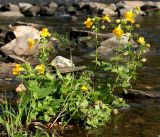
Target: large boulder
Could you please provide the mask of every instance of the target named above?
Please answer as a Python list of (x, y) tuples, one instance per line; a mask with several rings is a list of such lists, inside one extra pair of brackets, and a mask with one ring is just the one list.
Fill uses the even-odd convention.
[[(117, 36), (114, 36), (110, 38), (101, 42), (100, 46), (97, 48), (98, 57), (101, 59), (108, 59), (114, 54), (113, 50), (118, 47), (119, 43), (119, 42), (116, 37)], [(124, 35), (121, 40), (121, 44), (119, 45), (123, 46), (129, 41), (129, 37), (126, 35)], [(84, 55), (84, 57), (89, 58), (92, 56), (89, 56), (96, 53), (96, 50), (95, 50), (93, 51), (88, 54)], [(132, 40), (130, 41), (133, 43), (134, 47), (137, 47), (137, 44)]]
[(40, 6), (40, 15), (43, 16), (50, 16), (54, 14), (58, 6), (55, 2), (50, 2), (52, 3), (47, 3)]
[(0, 48), (0, 49), (4, 54), (8, 56), (11, 55), (23, 56), (34, 55), (38, 50), (37, 51), (38, 45), (39, 44), (37, 44), (34, 45), (32, 51), (30, 48), (29, 50), (28, 44), (28, 40), (29, 38), (36, 39), (38, 43), (38, 42), (40, 39), (40, 34), (38, 30), (32, 27), (28, 26), (17, 26), (13, 28), (13, 32), (16, 38), (10, 42)]
[(7, 17), (11, 18), (14, 17), (19, 18), (20, 17), (24, 17), (24, 15), (18, 11), (6, 11), (4, 12), (0, 12), (0, 17)]

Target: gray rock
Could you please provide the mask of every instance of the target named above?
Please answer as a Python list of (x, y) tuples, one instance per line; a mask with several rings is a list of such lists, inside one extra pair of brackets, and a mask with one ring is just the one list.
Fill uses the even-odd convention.
[(151, 10), (149, 9), (154, 9), (158, 10), (159, 9), (160, 10), (159, 6), (154, 2), (152, 1), (147, 1), (149, 2), (145, 2), (143, 6), (141, 6), (141, 10), (144, 11)]
[(128, 96), (139, 98), (155, 98), (160, 99), (160, 92), (156, 91), (145, 91), (133, 89), (129, 89), (128, 92), (129, 93), (125, 95)]
[(17, 11), (7, 11), (3, 12), (0, 12), (0, 17), (7, 17), (11, 18), (13, 17), (20, 18), (18, 17), (23, 17), (25, 16), (21, 13)]
[(19, 9), (18, 5), (16, 5), (12, 3), (8, 3), (4, 5), (0, 8), (1, 11), (17, 11), (18, 13)]
[(25, 16), (29, 17), (33, 17), (38, 16), (38, 15), (40, 11), (40, 6), (36, 5), (31, 7), (30, 8), (23, 11), (21, 9), (21, 11)]
[[(115, 36), (113, 37), (108, 39), (101, 42), (100, 46), (97, 48), (98, 57), (101, 59), (109, 59), (113, 54), (113, 48), (114, 50), (117, 46), (118, 48), (119, 42)], [(122, 37), (121, 44), (121, 46), (123, 46), (129, 41), (129, 37), (125, 35)], [(91, 58), (91, 55), (96, 54), (96, 50), (93, 51), (88, 54), (84, 55), (85, 58)], [(134, 45), (134, 47), (137, 47), (136, 43), (132, 40), (132, 42)]]
[[(123, 15), (131, 9), (120, 9), (120, 15), (123, 16), (125, 16)], [(146, 13), (142, 11), (141, 12), (140, 10), (139, 15), (143, 16), (147, 14)]]
[(29, 3), (19, 3), (20, 11), (24, 12), (25, 11), (32, 7), (33, 5)]
[(29, 38), (36, 39), (37, 41), (37, 43), (40, 39), (40, 34), (38, 30), (32, 27), (28, 26), (17, 26), (13, 28), (13, 33), (15, 34), (16, 38), (10, 42), (0, 48), (0, 49), (4, 54), (9, 56), (10, 55), (24, 56), (33, 55), (38, 52), (37, 47), (38, 49), (38, 44), (37, 44), (34, 45), (31, 51), (28, 46), (28, 40)]
[(48, 3), (40, 6), (40, 15), (43, 16), (49, 16), (53, 15), (58, 7), (58, 5), (54, 2), (50, 2), (52, 3)]
[(40, 34), (39, 30), (35, 29), (34, 27), (28, 26), (16, 26), (13, 28), (13, 32), (17, 38), (18, 37), (23, 36), (29, 33), (31, 33), (35, 36), (32, 38), (39, 40), (40, 38)]
[(51, 66), (59, 68), (72, 67), (76, 66), (72, 63), (72, 61), (61, 56), (57, 56), (56, 59), (55, 57), (51, 63)]
[(144, 5), (145, 2), (143, 1), (124, 1), (125, 5), (124, 3), (124, 8), (127, 9), (132, 9), (138, 6), (140, 7)]
[(112, 3), (108, 5), (108, 8), (114, 11), (117, 9), (116, 5), (113, 3)]
[(115, 15), (114, 10), (113, 9), (115, 8), (108, 6), (110, 5), (104, 4), (106, 3), (91, 2), (80, 2), (79, 5), (79, 9), (85, 11), (89, 12), (90, 13), (96, 13), (103, 14), (107, 14), (111, 16)]
[(102, 13), (104, 15), (114, 16), (118, 14), (109, 8), (103, 8)]

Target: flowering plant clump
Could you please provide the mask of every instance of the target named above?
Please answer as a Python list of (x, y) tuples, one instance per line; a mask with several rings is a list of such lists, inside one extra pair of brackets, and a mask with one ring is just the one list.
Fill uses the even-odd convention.
[[(43, 28), (40, 32), (41, 37), (40, 42), (42, 46), (39, 51), (39, 64), (33, 67), (29, 64), (25, 64), (21, 65), (17, 64), (13, 69), (13, 74), (22, 79), (24, 92), (18, 92), (20, 98), (20, 102), (18, 105), (18, 113), (16, 113), (19, 122), (16, 127), (21, 127), (23, 130), (22, 118), (24, 123), (28, 126), (34, 121), (40, 121), (43, 123), (50, 123), (47, 128), (51, 128), (58, 123), (62, 123), (62, 128), (71, 123), (83, 125), (89, 128), (101, 126), (110, 121), (112, 112), (117, 115), (119, 107), (126, 107), (125, 100), (114, 95), (112, 91), (119, 91), (121, 90), (127, 93), (127, 89), (131, 87), (130, 81), (136, 78), (136, 74), (137, 67), (141, 66), (143, 62), (147, 62), (147, 59), (140, 56), (151, 46), (145, 41), (144, 37), (138, 35), (133, 32), (134, 28), (140, 28), (135, 23), (135, 19), (140, 9), (136, 7), (136, 8), (126, 13), (123, 19), (116, 20), (114, 23), (107, 14), (103, 17), (97, 17), (89, 18), (84, 22), (85, 28), (93, 30), (96, 34), (94, 38), (96, 40), (95, 44), (96, 50), (95, 60), (93, 60), (94, 67), (88, 67), (85, 71), (81, 72), (77, 75), (70, 73), (63, 75), (60, 72), (56, 67), (54, 71), (50, 68), (48, 61), (49, 55), (49, 51), (43, 44), (47, 43), (49, 38), (52, 36), (47, 28)], [(105, 30), (105, 26), (111, 24), (112, 24), (113, 29), (112, 31), (118, 44), (109, 60), (101, 61), (98, 54), (97, 48), (99, 45), (98, 37), (97, 35), (100, 31)], [(31, 37), (28, 41), (30, 50), (34, 46), (35, 42)], [(2, 115), (0, 121), (6, 127), (6, 115)], [(128, 41), (122, 44), (123, 41), (123, 37), (127, 37)], [(12, 135), (16, 132), (18, 128), (13, 129)], [(133, 44), (133, 39), (138, 45)], [(103, 73), (103, 77), (99, 75)], [(8, 133), (12, 131), (8, 129)], [(25, 118), (21, 117), (25, 115)], [(7, 110), (8, 106), (6, 106)]]

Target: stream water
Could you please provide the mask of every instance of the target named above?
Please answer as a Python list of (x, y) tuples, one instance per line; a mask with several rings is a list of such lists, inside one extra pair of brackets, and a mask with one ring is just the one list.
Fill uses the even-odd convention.
[[(111, 120), (111, 123), (107, 124), (106, 127), (101, 128), (97, 129), (93, 129), (88, 131), (84, 129), (66, 130), (64, 136), (67, 137), (160, 137), (160, 101), (151, 99), (134, 99), (125, 100), (129, 103), (130, 107), (131, 106), (130, 110), (120, 113)], [(136, 89), (148, 90), (152, 91), (155, 90), (160, 92), (160, 16), (150, 16), (140, 17), (136, 20), (142, 27), (140, 34), (144, 36), (147, 42), (151, 43), (151, 48), (149, 52), (145, 55), (148, 60), (145, 64), (142, 69), (138, 70), (139, 72), (138, 78), (134, 85)], [(40, 24), (46, 24), (50, 26), (54, 26), (55, 30), (61, 33), (67, 32), (72, 27), (77, 27), (82, 28), (82, 21), (78, 21), (75, 23), (69, 21), (67, 16), (63, 17), (57, 16), (50, 18), (23, 18), (19, 20), (21, 21), (32, 22)], [(17, 19), (0, 19), (0, 26), (5, 26), (3, 25), (11, 24), (17, 21)]]

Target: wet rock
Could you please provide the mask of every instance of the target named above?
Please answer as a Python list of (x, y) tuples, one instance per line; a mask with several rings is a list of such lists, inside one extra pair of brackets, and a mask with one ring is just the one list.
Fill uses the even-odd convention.
[(7, 11), (3, 12), (0, 12), (0, 17), (10, 17), (8, 18), (14, 17), (16, 18), (23, 17), (25, 16), (21, 13), (17, 11)]
[(160, 99), (160, 92), (156, 91), (145, 91), (133, 89), (129, 89), (128, 92), (129, 93), (125, 95), (127, 96), (139, 98), (156, 98)]
[(45, 26), (41, 24), (39, 24), (27, 22), (18, 21), (13, 25), (16, 26), (30, 26), (36, 28), (41, 28)]
[(4, 5), (0, 8), (1, 11), (17, 11), (18, 13), (19, 9), (18, 5), (16, 5), (12, 3), (8, 3)]
[(36, 5), (31, 6), (29, 9), (23, 10), (25, 11), (21, 10), (21, 11), (25, 16), (29, 17), (33, 17), (38, 16), (38, 15), (40, 11), (40, 6)]
[(72, 63), (72, 61), (61, 56), (57, 56), (56, 59), (55, 57), (51, 63), (51, 66), (59, 68), (72, 67), (76, 66)]
[(114, 36), (114, 34), (110, 33), (105, 34), (101, 33), (96, 33), (91, 31), (79, 30), (74, 29), (76, 30), (72, 29), (74, 30), (70, 31), (69, 35), (70, 39), (78, 39), (76, 38), (81, 37), (96, 36), (96, 34), (98, 38), (104, 40), (105, 40)]
[(40, 6), (40, 15), (43, 16), (49, 16), (53, 15), (58, 7), (58, 5), (54, 2), (50, 2), (52, 3), (47, 3)]

